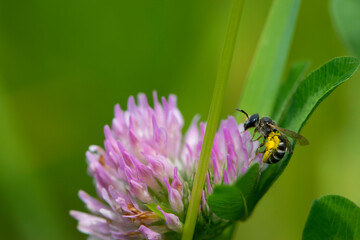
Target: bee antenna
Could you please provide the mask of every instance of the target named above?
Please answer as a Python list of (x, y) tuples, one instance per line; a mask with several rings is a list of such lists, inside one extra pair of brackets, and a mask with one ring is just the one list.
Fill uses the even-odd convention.
[(248, 118), (249, 118), (248, 114), (243, 110), (241, 108), (241, 110), (237, 108), (236, 109), (236, 110), (241, 112), (245, 114), (247, 117)]

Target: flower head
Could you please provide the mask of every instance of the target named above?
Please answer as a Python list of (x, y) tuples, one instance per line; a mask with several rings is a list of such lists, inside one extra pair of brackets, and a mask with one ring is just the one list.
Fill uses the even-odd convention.
[[(190, 191), (200, 153), (206, 125), (201, 122), (198, 127), (199, 116), (195, 116), (184, 137), (181, 133), (184, 122), (176, 102), (176, 96), (170, 95), (167, 101), (163, 96), (160, 103), (154, 91), (154, 108), (150, 107), (144, 94), (139, 94), (137, 104), (133, 96), (129, 98), (126, 112), (122, 110), (119, 105), (115, 106), (115, 116), (110, 127), (105, 125), (104, 132), (105, 136), (104, 149), (98, 146), (90, 146), (86, 154), (89, 174), (94, 177), (96, 189), (100, 200), (92, 197), (80, 190), (79, 196), (86, 205), (91, 214), (71, 210), (71, 215), (79, 221), (78, 228), (81, 232), (88, 234), (98, 239), (170, 239), (175, 235), (180, 234), (190, 198)], [(258, 143), (250, 140), (250, 134), (245, 132), (242, 124), (238, 125), (233, 117), (222, 121), (215, 138), (200, 210), (201, 214), (196, 225), (209, 224), (205, 219), (213, 219), (210, 224), (217, 224), (227, 222), (217, 217), (210, 210), (206, 202), (206, 198), (216, 184), (231, 184), (249, 168), (249, 159), (256, 159), (252, 162), (261, 162), (260, 156), (254, 156)]]

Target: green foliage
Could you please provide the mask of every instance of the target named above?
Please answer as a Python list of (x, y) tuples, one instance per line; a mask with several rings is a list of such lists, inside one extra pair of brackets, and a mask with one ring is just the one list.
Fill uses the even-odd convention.
[(360, 18), (360, 0), (331, 0), (330, 3), (330, 12), (336, 29), (341, 37), (346, 46), (350, 51), (351, 53), (356, 55), (356, 56), (360, 57), (360, 30), (359, 26)]
[[(351, 77), (358, 67), (359, 62), (356, 58), (350, 57), (339, 57), (341, 58), (336, 58), (328, 62), (318, 69), (314, 71), (301, 82), (296, 90), (290, 98), (287, 110), (281, 113), (278, 125), (296, 132), (299, 132), (311, 114), (324, 98), (330, 94), (335, 88)], [(275, 180), (279, 177), (287, 165), (292, 155), (288, 154), (284, 159), (277, 164), (269, 166), (262, 174), (258, 188), (258, 198), (260, 199), (270, 187)], [(280, 93), (286, 95), (291, 93)]]
[(232, 220), (238, 220), (247, 216), (248, 215), (248, 211), (245, 198), (240, 189), (236, 188), (235, 186), (225, 185), (220, 185), (215, 187), (214, 192), (208, 197), (207, 201), (211, 210), (218, 216), (225, 219)]
[[(281, 92), (280, 95), (290, 95), (284, 105), (290, 106), (280, 113), (280, 118), (279, 125), (297, 132), (301, 130), (302, 127), (311, 114), (323, 99), (327, 96), (338, 86), (351, 77), (358, 67), (359, 62), (356, 58), (350, 57), (341, 57), (332, 60), (313, 72), (300, 83), (295, 91), (290, 87), (285, 88), (289, 92)], [(255, 187), (257, 173), (255, 174), (255, 167), (251, 168), (234, 186), (220, 186), (216, 187), (213, 194), (208, 197), (210, 208), (219, 216), (232, 220), (244, 219), (251, 214), (253, 208), (249, 208), (248, 203), (250, 198), (255, 197), (252, 201), (253, 207), (266, 192), (272, 184), (281, 174), (290, 160), (291, 154), (287, 154), (285, 158), (277, 164), (269, 165), (267, 169), (262, 172), (260, 179), (256, 187), (256, 196), (251, 190), (249, 195), (244, 187), (246, 183), (251, 187)], [(231, 206), (230, 199), (235, 202)], [(239, 189), (235, 191), (237, 186)]]
[(317, 105), (338, 86), (351, 77), (358, 67), (359, 63), (358, 59), (351, 57), (340, 57), (332, 60), (310, 74), (299, 86), (289, 102), (290, 102), (288, 110), (283, 112), (279, 121), (279, 125), (295, 131), (299, 131), (305, 123)]
[(278, 120), (280, 113), (287, 111), (291, 98), (296, 90), (298, 86), (300, 83), (304, 78), (305, 73), (309, 66), (309, 61), (302, 61), (304, 62), (299, 62), (295, 64), (293, 64), (286, 79), (282, 84), (279, 90), (274, 107), (272, 118), (276, 121)]
[[(288, 54), (300, 5), (300, 0), (275, 0), (273, 3), (268, 17), (249, 72), (246, 84), (241, 101), (240, 108), (246, 108), (246, 112), (253, 113), (259, 112), (265, 115), (270, 114), (276, 99), (276, 95), (280, 85)], [(266, 101), (263, 100), (266, 95)]]
[(259, 179), (259, 173), (260, 167), (258, 163), (256, 163), (250, 167), (243, 176), (236, 181), (234, 185), (239, 189), (246, 200), (246, 214), (245, 216), (240, 218), (240, 220), (245, 220), (249, 215), (253, 209), (255, 205), (255, 191), (257, 183)]
[(258, 179), (259, 167), (259, 163), (253, 164), (248, 171), (232, 185), (220, 185), (215, 187), (213, 194), (208, 196), (207, 201), (211, 210), (218, 216), (225, 219), (232, 220), (245, 220), (249, 215), (254, 205), (253, 205), (255, 197), (255, 187)]
[(345, 239), (360, 239), (360, 208), (349, 200), (341, 196), (335, 195), (328, 195), (320, 198), (318, 200), (314, 200), (310, 213), (303, 232), (303, 240), (313, 240), (338, 239), (336, 240)]

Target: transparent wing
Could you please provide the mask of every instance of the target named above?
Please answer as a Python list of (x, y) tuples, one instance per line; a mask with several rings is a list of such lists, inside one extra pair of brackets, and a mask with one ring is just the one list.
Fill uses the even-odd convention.
[(291, 143), (286, 136), (287, 135), (281, 134), (281, 136), (280, 136), (283, 141), (285, 142), (287, 149), (288, 152), (291, 153), (293, 152), (292, 145)]
[(296, 142), (299, 143), (301, 145), (308, 145), (309, 143), (309, 142), (306, 138), (299, 134), (290, 130), (276, 126), (277, 125), (268, 124), (272, 127), (276, 129), (281, 133), (298, 141)]

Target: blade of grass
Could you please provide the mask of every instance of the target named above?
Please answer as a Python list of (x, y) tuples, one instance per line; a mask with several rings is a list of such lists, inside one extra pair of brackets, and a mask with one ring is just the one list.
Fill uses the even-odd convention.
[[(273, 108), (280, 85), (286, 62), (295, 26), (300, 4), (300, 0), (274, 0), (272, 5), (263, 31), (256, 50), (248, 75), (247, 80), (241, 101), (239, 107), (245, 109), (249, 114), (258, 113), (264, 115), (270, 116), (271, 112)], [(239, 118), (244, 116), (239, 114)]]
[(220, 60), (219, 67), (214, 88), (213, 96), (210, 108), (204, 139), (201, 151), (197, 170), (195, 176), (194, 184), (192, 189), (190, 202), (186, 217), (182, 238), (184, 240), (188, 240), (193, 238), (202, 193), (209, 161), (214, 139), (215, 133), (217, 129), (220, 118), (221, 110), (222, 106), (229, 73), (231, 65), (236, 39), (241, 16), (243, 7), (243, 0), (233, 0), (233, 3), (227, 32), (222, 55)]

